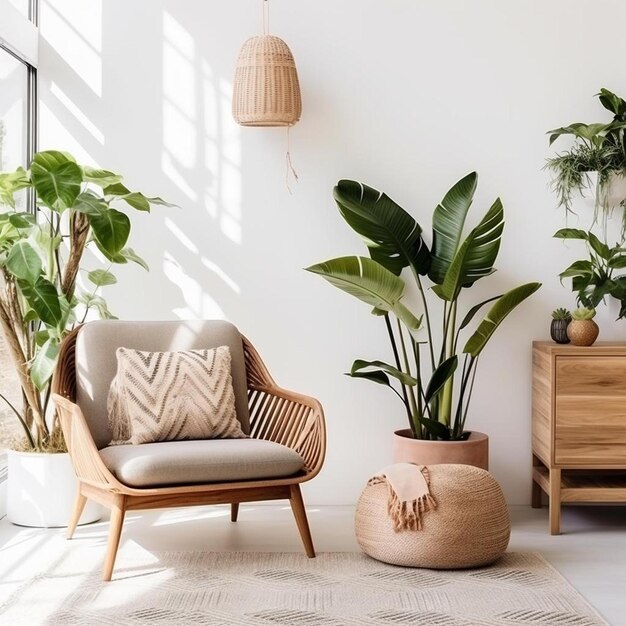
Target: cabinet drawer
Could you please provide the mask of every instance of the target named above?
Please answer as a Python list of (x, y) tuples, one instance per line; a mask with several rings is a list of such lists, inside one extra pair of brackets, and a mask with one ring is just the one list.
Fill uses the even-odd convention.
[(626, 357), (556, 357), (555, 428), (555, 462), (565, 464), (626, 464)]
[(558, 356), (556, 360), (556, 389), (557, 395), (572, 396), (601, 396), (612, 395), (623, 396), (626, 401), (626, 357), (601, 356), (597, 357), (568, 357)]

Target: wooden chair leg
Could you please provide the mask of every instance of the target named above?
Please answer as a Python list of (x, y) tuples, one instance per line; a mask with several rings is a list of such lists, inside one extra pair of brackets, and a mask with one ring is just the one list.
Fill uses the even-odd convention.
[(231, 522), (236, 522), (238, 518), (239, 507), (239, 503), (231, 503)]
[(553, 535), (560, 535), (561, 503), (561, 469), (550, 469), (549, 477), (550, 481), (549, 508), (549, 513), (550, 533)]
[(72, 538), (81, 516), (87, 501), (87, 499), (81, 492), (81, 486), (78, 485), (77, 493), (67, 530), (67, 540)]
[(315, 552), (310, 531), (305, 508), (299, 484), (290, 486), (290, 503), (302, 541), (304, 545), (306, 554), (310, 558), (315, 558)]
[(103, 581), (107, 582), (111, 580), (115, 561), (119, 545), (125, 514), (125, 500), (124, 496), (118, 496), (113, 504), (111, 508), (111, 515), (108, 542), (103, 571)]

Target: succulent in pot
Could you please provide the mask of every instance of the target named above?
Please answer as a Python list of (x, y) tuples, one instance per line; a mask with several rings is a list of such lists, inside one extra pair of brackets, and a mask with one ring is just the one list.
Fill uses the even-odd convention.
[(599, 332), (598, 326), (593, 319), (595, 317), (596, 311), (592, 308), (580, 307), (572, 312), (572, 320), (569, 324), (567, 330), (568, 336), (573, 344), (577, 346), (591, 346), (597, 339)]
[(552, 320), (550, 329), (551, 337), (556, 343), (563, 344), (571, 343), (567, 333), (567, 328), (572, 318), (570, 311), (564, 308), (556, 308), (552, 314)]

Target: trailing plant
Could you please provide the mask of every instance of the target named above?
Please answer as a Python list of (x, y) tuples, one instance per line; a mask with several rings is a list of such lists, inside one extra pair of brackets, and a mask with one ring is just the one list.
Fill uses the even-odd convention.
[(572, 312), (572, 319), (578, 321), (582, 321), (591, 320), (595, 317), (596, 313), (595, 309), (583, 307), (579, 307)]
[[(51, 415), (50, 398), (50, 383), (62, 340), (76, 324), (84, 321), (91, 312), (102, 318), (113, 318), (100, 291), (104, 287), (118, 282), (111, 270), (112, 265), (134, 262), (147, 269), (147, 265), (127, 244), (131, 229), (131, 222), (123, 207), (146, 212), (155, 204), (167, 205), (161, 198), (150, 198), (129, 189), (122, 183), (122, 176), (110, 171), (79, 165), (70, 154), (58, 151), (46, 151), (35, 154), (28, 170), (20, 168), (13, 172), (0, 173), (0, 203), (5, 209), (0, 215), (0, 327), (20, 383), (23, 397), (23, 407), (18, 408), (1, 395), (22, 425), (26, 438), (23, 448), (38, 451), (62, 451), (64, 446), (58, 425)], [(34, 214), (16, 209), (15, 197), (19, 193), (36, 193), (37, 209)], [(98, 250), (102, 267), (88, 271), (81, 265), (87, 249)]]
[[(372, 313), (380, 317), (390, 340), (393, 363), (356, 359), (348, 375), (354, 378), (363, 378), (392, 388), (404, 405), (413, 436), (417, 438), (448, 440), (466, 439), (469, 435), (465, 427), (479, 357), (495, 331), (511, 311), (540, 287), (540, 283), (529, 283), (483, 301), (469, 308), (461, 318), (460, 294), (483, 278), (493, 273), (504, 225), (504, 208), (498, 198), (479, 223), (463, 237), (466, 218), (477, 187), (477, 173), (470, 173), (452, 187), (434, 211), (432, 245), (430, 249), (422, 236), (422, 227), (414, 218), (385, 194), (359, 182), (342, 179), (334, 189), (334, 197), (343, 218), (363, 239), (371, 257), (352, 256), (337, 258), (311, 266), (306, 270), (320, 275), (333, 285), (373, 307)], [(412, 312), (403, 301), (406, 285), (401, 274), (407, 267), (418, 289), (422, 315)], [(442, 340), (438, 342), (433, 329), (434, 321), (427, 293), (427, 279), (433, 285), (428, 291), (440, 299)], [(490, 310), (464, 344), (459, 357), (461, 335), (470, 325), (481, 308), (490, 303)], [(458, 379), (458, 393), (454, 402), (454, 380)], [(421, 339), (421, 329), (425, 330), (427, 341)]]
[[(546, 166), (553, 174), (552, 184), (560, 205), (570, 212), (575, 194), (582, 194), (593, 186), (589, 173), (597, 172), (597, 180), (595, 201), (597, 218), (598, 210), (603, 210), (605, 218), (610, 211), (608, 189), (613, 175), (617, 172), (623, 175), (626, 168), (626, 101), (603, 87), (597, 95), (603, 107), (613, 114), (613, 120), (605, 123), (574, 123), (549, 131), (551, 145), (563, 135), (573, 138), (573, 144), (570, 149), (549, 159)], [(626, 199), (622, 199), (622, 208)]]
[(571, 320), (571, 312), (564, 308), (556, 308), (552, 313), (552, 319), (559, 321), (567, 321)]
[(610, 247), (599, 239), (593, 232), (580, 229), (564, 228), (555, 233), (554, 238), (584, 241), (587, 249), (588, 258), (575, 261), (559, 275), (561, 279), (572, 278), (572, 289), (577, 295), (577, 303), (587, 308), (595, 308), (609, 296), (613, 297), (620, 302), (620, 310), (618, 320), (626, 316), (626, 274), (622, 273), (626, 265), (626, 249), (623, 242)]

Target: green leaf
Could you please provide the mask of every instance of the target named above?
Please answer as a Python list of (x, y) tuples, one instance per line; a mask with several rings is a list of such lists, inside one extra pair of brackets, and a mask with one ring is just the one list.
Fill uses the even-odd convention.
[(57, 290), (53, 284), (41, 275), (33, 285), (25, 281), (19, 280), (18, 285), (29, 305), (35, 312), (40, 320), (45, 324), (49, 326), (56, 326), (58, 322), (62, 319), (62, 312)]
[(403, 384), (410, 386), (414, 386), (417, 384), (417, 380), (413, 377), (382, 361), (377, 360), (373, 361), (368, 361), (359, 359), (354, 361), (351, 371), (345, 375), (354, 377), (354, 375), (360, 373), (363, 369), (373, 368), (377, 370), (381, 370), (392, 376), (398, 380)]
[(459, 331), (467, 327), (474, 317), (479, 310), (486, 304), (500, 298), (502, 294), (487, 299), (472, 307), (463, 319), (458, 329)]
[(511, 290), (502, 295), (492, 306), (485, 317), (480, 324), (475, 332), (469, 339), (465, 345), (463, 352), (468, 353), (474, 358), (479, 355), (497, 328), (504, 320), (517, 306), (540, 288), (541, 283), (532, 282), (522, 285)]
[(14, 208), (15, 204), (14, 199), (14, 194), (22, 189), (27, 188), (31, 186), (30, 175), (23, 167), (18, 167), (16, 171), (10, 172), (0, 173), (0, 202)]
[(92, 283), (98, 287), (106, 286), (118, 283), (117, 282), (117, 278), (110, 272), (105, 270), (99, 269), (88, 272), (88, 278)]
[(81, 302), (89, 309), (96, 309), (100, 318), (103, 319), (119, 319), (111, 313), (105, 300), (101, 296), (93, 294), (81, 294), (78, 299)]
[(86, 191), (79, 194), (73, 207), (75, 210), (88, 215), (103, 215), (109, 208), (106, 202), (90, 191)]
[(10, 251), (5, 264), (6, 268), (12, 275), (29, 283), (34, 284), (42, 273), (43, 267), (41, 259), (39, 255), (36, 251), (27, 241), (22, 240), (14, 244)]
[(608, 262), (608, 267), (615, 269), (619, 269), (626, 268), (626, 256), (621, 255), (611, 258)]
[(15, 213), (9, 214), (8, 220), (10, 224), (14, 227), (18, 229), (26, 229), (31, 227), (36, 224), (36, 219), (34, 215), (30, 213), (20, 212), (22, 213)]
[(599, 240), (596, 235), (589, 231), (588, 236), (588, 241), (593, 250), (602, 258), (606, 260), (610, 258), (611, 254), (609, 247), (604, 243)]
[(441, 202), (436, 208), (433, 215), (433, 238), (431, 267), (428, 273), (430, 279), (437, 284), (442, 284), (449, 267), (454, 258), (459, 246), (467, 213), (471, 205), (477, 185), (477, 174), (472, 172), (456, 183), (447, 193)]
[(87, 166), (83, 166), (83, 176), (85, 181), (93, 183), (103, 188), (120, 183), (123, 178), (121, 175), (102, 169), (95, 168)]
[(448, 427), (442, 423), (436, 420), (423, 417), (418, 418), (420, 423), (425, 429), (431, 437), (442, 440), (450, 440), (450, 431)]
[(424, 397), (426, 403), (428, 404), (443, 388), (445, 384), (454, 374), (458, 365), (458, 357), (454, 355), (441, 363), (433, 373), (427, 387)]
[(567, 239), (582, 240), (588, 240), (588, 234), (585, 230), (570, 228), (564, 228), (557, 231), (553, 236), (555, 238)]
[(359, 378), (369, 380), (378, 384), (384, 385), (390, 387), (392, 387), (388, 376), (384, 372), (380, 371), (358, 372), (353, 374), (347, 373), (347, 375), (353, 378)]
[(568, 268), (559, 274), (561, 281), (565, 278), (572, 277), (589, 276), (593, 275), (594, 268), (591, 262), (587, 260), (580, 260), (571, 264)]
[(125, 260), (122, 262), (130, 261), (135, 263), (139, 265), (147, 271), (149, 271), (149, 267), (145, 260), (138, 255), (132, 248), (124, 248), (120, 253)]
[(131, 192), (127, 187), (120, 183), (105, 187), (103, 191), (107, 195), (124, 201), (132, 207), (138, 210), (149, 212), (151, 205), (160, 205), (168, 207), (174, 207), (177, 205), (169, 203), (158, 197), (148, 197), (139, 192)]
[(50, 338), (46, 342), (37, 352), (30, 368), (30, 376), (33, 382), (39, 391), (43, 390), (51, 378), (53, 373), (59, 352), (59, 344), (57, 339)]
[(102, 249), (111, 255), (115, 255), (121, 251), (128, 239), (131, 226), (129, 218), (123, 213), (114, 209), (108, 209), (104, 212), (96, 215), (89, 214), (88, 219), (94, 233), (94, 237)]
[(31, 180), (41, 201), (52, 210), (60, 212), (72, 206), (80, 192), (82, 180), (82, 169), (65, 154), (57, 151), (45, 151), (36, 154), (31, 164)]
[(393, 273), (399, 275), (404, 267), (411, 266), (416, 273), (423, 275), (427, 274), (430, 264), (430, 253), (421, 235), (422, 229), (412, 216), (386, 195), (364, 184), (350, 180), (340, 180), (334, 190), (334, 198), (344, 219), (364, 240), (369, 250), (372, 259)]
[(333, 285), (375, 308), (394, 313), (410, 330), (417, 330), (421, 323), (401, 302), (404, 293), (405, 285), (403, 280), (376, 262), (368, 258), (352, 256), (332, 259), (323, 263), (313, 265), (305, 270), (320, 275)]

